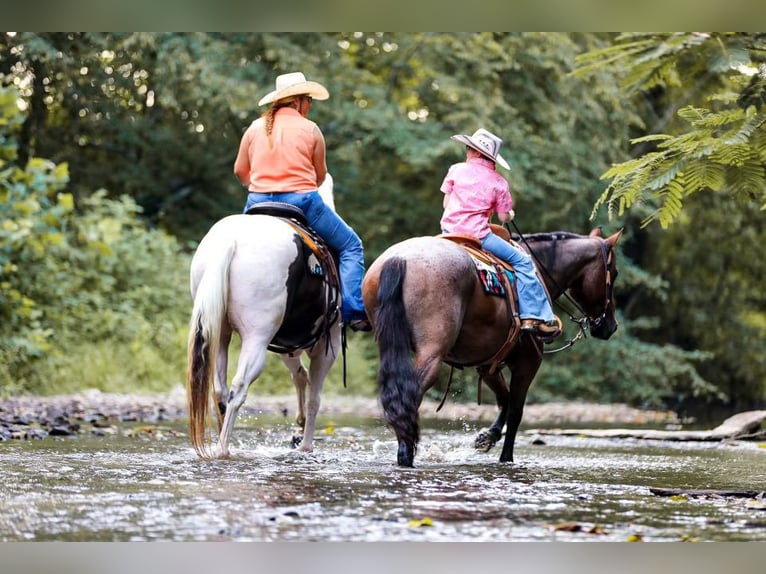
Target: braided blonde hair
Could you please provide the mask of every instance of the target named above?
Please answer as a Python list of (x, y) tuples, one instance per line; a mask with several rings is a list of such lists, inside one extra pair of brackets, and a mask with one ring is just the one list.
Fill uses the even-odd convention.
[(291, 106), (299, 98), (295, 96), (292, 96), (273, 102), (267, 111), (265, 111), (262, 115), (265, 119), (265, 128), (269, 141), (270, 148), (273, 148), (273, 126), (276, 112), (282, 108)]

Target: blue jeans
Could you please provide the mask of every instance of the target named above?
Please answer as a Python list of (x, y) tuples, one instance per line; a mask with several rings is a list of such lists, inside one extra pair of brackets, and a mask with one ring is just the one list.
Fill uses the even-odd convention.
[(481, 240), (483, 248), (507, 262), (514, 268), (517, 280), (517, 288), (519, 304), (519, 314), (521, 319), (538, 319), (546, 321), (554, 320), (554, 315), (546, 292), (536, 273), (531, 255), (518, 248), (494, 234), (491, 233)]
[(309, 224), (338, 255), (342, 302), (341, 314), (344, 322), (366, 317), (361, 291), (361, 285), (364, 273), (364, 254), (362, 241), (352, 228), (338, 215), (324, 203), (318, 192), (256, 193), (249, 193), (243, 213), (258, 202), (285, 202), (300, 208), (305, 214)]

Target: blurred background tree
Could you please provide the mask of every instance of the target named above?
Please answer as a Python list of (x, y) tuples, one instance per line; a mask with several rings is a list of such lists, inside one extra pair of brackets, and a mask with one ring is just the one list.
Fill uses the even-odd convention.
[[(624, 227), (618, 288), (622, 327), (609, 343), (590, 341), (547, 360), (532, 390), (531, 400), (585, 399), (683, 407), (696, 401), (755, 406), (764, 401), (764, 364), (755, 350), (764, 340), (763, 297), (758, 287), (764, 269), (756, 256), (763, 235), (761, 201), (752, 187), (763, 129), (756, 119), (762, 111), (759, 68), (759, 35), (649, 35), (641, 37), (577, 33), (217, 33), (20, 33), (0, 35), (0, 78), (4, 104), (0, 124), (0, 209), (10, 222), (25, 218), (28, 235), (14, 235), (6, 224), (0, 235), (3, 354), (20, 357), (0, 380), (3, 391), (39, 391), (55, 373), (76, 379), (75, 357), (100, 349), (125, 348), (128, 340), (141, 351), (99, 368), (102, 388), (118, 387), (137, 377), (147, 388), (168, 387), (182, 379), (185, 324), (190, 304), (186, 277), (189, 252), (216, 219), (242, 209), (245, 193), (231, 172), (241, 132), (262, 112), (256, 104), (280, 73), (298, 70), (328, 86), (332, 99), (316, 104), (310, 114), (325, 134), (338, 209), (364, 240), (368, 264), (388, 245), (411, 236), (437, 234), (441, 207), (439, 185), (450, 164), (463, 159), (463, 149), (448, 136), (485, 127), (502, 136), (519, 228), (523, 233), (558, 229), (587, 233), (593, 226)], [(680, 186), (712, 176), (704, 174), (673, 183), (674, 168), (631, 163), (669, 145), (666, 161), (688, 154), (688, 126), (714, 137), (710, 114), (699, 122), (689, 113), (722, 92), (740, 115), (722, 128), (745, 139), (735, 146), (745, 178), (733, 173), (736, 162), (719, 169), (731, 186), (685, 198), (669, 219), (658, 215)], [(351, 392), (374, 393), (375, 350), (369, 337), (353, 336)], [(67, 297), (44, 297), (30, 287), (42, 280), (48, 289), (90, 289), (91, 321), (78, 322)], [(79, 267), (57, 261), (57, 251), (47, 245), (30, 259), (44, 223)], [(475, 400), (475, 376), (467, 372), (459, 374), (454, 393), (465, 400)], [(621, 181), (655, 181), (634, 198), (620, 189)], [(690, 165), (722, 164), (728, 156), (722, 147)], [(283, 372), (269, 370), (267, 388), (288, 390)], [(97, 232), (110, 238), (101, 247), (73, 239)], [(140, 378), (129, 371), (138, 356), (146, 364)], [(27, 200), (40, 205), (40, 211), (22, 213)], [(711, 107), (710, 113), (730, 117), (726, 109)], [(55, 287), (50, 282), (49, 266), (57, 268)], [(154, 361), (151, 349), (170, 360)], [(655, 218), (669, 226), (667, 230), (650, 223)], [(13, 338), (23, 332), (27, 348)]]

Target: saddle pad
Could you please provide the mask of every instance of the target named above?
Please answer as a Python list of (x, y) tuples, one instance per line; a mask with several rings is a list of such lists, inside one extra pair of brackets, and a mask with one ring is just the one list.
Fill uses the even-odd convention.
[(513, 286), (514, 278), (513, 270), (505, 262), (486, 251), (482, 249), (480, 240), (472, 236), (459, 234), (444, 234), (437, 236), (452, 241), (464, 249), (472, 259), (477, 270), (478, 276), (485, 293), (506, 298), (507, 292), (502, 280), (498, 275), (498, 269), (502, 268), (507, 276), (509, 284)]
[(307, 259), (307, 267), (310, 274), (316, 276), (324, 276), (323, 268), (316, 254), (311, 252)]
[[(502, 297), (505, 297), (507, 293), (502, 281), (494, 267), (471, 255), (471, 257), (476, 267), (479, 279), (485, 292), (485, 293)], [(509, 281), (512, 281), (512, 277), (509, 276)]]

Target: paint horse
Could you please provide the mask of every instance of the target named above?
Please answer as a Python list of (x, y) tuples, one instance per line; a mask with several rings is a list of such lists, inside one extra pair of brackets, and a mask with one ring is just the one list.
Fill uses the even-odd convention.
[[(441, 236), (411, 238), (390, 247), (376, 259), (366, 273), (363, 284), (363, 299), (373, 325), (379, 353), (378, 379), (380, 398), (386, 421), (396, 434), (398, 443), (397, 464), (412, 467), (420, 433), (418, 410), (425, 392), (438, 381), (442, 363), (457, 367), (477, 367), (481, 379), (494, 391), (500, 412), (491, 427), (476, 439), (476, 448), (487, 450), (499, 440), (505, 426), (506, 432), (500, 462), (513, 461), (513, 449), (528, 390), (542, 362), (543, 342), (532, 334), (522, 333), (497, 366), (496, 353), (507, 343), (509, 331), (516, 323), (512, 307), (500, 298), (485, 293), (479, 280), (474, 260), (459, 244)], [(604, 239), (598, 228), (586, 236), (565, 232), (526, 235), (523, 247), (532, 252), (549, 293), (554, 300), (566, 292), (582, 310), (592, 336), (607, 340), (618, 328), (613, 297), (613, 285), (618, 273), (615, 248), (621, 232)], [(509, 367), (511, 379), (507, 386), (502, 373), (503, 366)]]
[[(337, 268), (323, 242), (307, 227), (301, 210), (284, 203), (266, 203), (255, 206), (256, 213), (231, 215), (215, 223), (202, 240), (193, 257), (190, 270), (193, 305), (188, 343), (187, 396), (191, 443), (200, 458), (227, 457), (236, 416), (245, 401), (248, 389), (264, 370), (268, 350), (278, 353), (291, 374), (298, 398), (297, 423), (303, 428), (299, 451), (312, 452), (316, 420), (324, 381), (340, 350), (341, 338)], [(227, 386), (228, 348), (234, 331), (241, 337), (241, 349), (230, 391)], [(210, 413), (213, 401), (218, 425), (217, 442), (211, 450)], [(300, 360), (303, 353), (309, 357), (308, 372)], [(329, 190), (321, 189), (320, 195), (326, 196)], [(309, 386), (308, 403), (304, 393)], [(211, 379), (213, 383), (213, 398), (211, 402)]]

